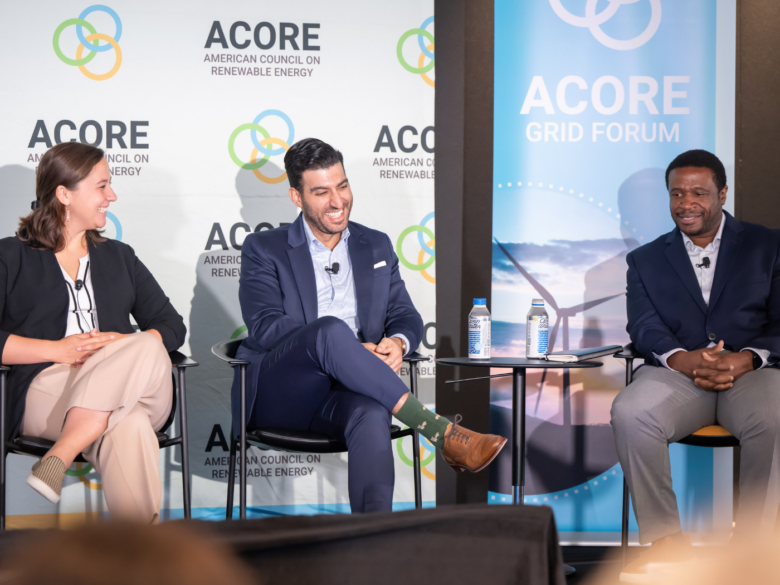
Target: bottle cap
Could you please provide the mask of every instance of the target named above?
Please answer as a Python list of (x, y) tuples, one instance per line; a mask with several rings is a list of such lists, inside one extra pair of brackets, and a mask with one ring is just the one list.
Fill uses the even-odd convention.
[(542, 299), (536, 298), (532, 300), (532, 305), (537, 305), (544, 306), (544, 300)]
[(474, 305), (477, 306), (481, 305), (484, 306), (486, 305), (486, 299), (484, 298), (475, 298), (474, 301)]

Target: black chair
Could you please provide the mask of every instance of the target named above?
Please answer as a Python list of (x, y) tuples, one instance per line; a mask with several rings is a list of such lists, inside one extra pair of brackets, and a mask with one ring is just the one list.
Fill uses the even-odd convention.
[[(184, 517), (191, 518), (190, 473), (189, 475), (185, 370), (199, 364), (178, 351), (169, 352), (172, 367), (177, 368), (178, 380), (174, 375), (174, 386), (178, 389), (173, 398), (173, 405), (168, 419), (160, 431), (156, 433), (160, 448), (171, 447), (177, 445), (181, 446)], [(9, 453), (41, 457), (50, 450), (54, 442), (41, 438), (21, 435), (7, 441), (2, 440), (6, 435), (6, 378), (10, 368), (6, 366), (0, 366), (0, 530), (6, 530), (6, 458)], [(178, 437), (169, 437), (166, 432), (173, 422), (176, 410), (177, 394), (180, 412)], [(74, 462), (87, 463), (80, 454)]]
[[(242, 340), (237, 339), (220, 342), (212, 347), (212, 353), (221, 360), (240, 369), (240, 425), (239, 440), (234, 439), (231, 431), (230, 467), (229, 472), (226, 519), (232, 519), (236, 465), (236, 453), (240, 444), (240, 461), (246, 462), (247, 441), (265, 450), (277, 450), (307, 453), (337, 453), (348, 452), (344, 440), (334, 439), (312, 432), (301, 432), (272, 428), (246, 429), (246, 370), (250, 362), (234, 359)], [(419, 510), (422, 506), (419, 435), (411, 428), (402, 429), (396, 425), (391, 425), (391, 441), (412, 435), (413, 441), (413, 464), (415, 487), (415, 508)], [(430, 357), (414, 352), (404, 357), (404, 361), (410, 365), (410, 384), (412, 393), (416, 398), (418, 393), (417, 385), (418, 363), (425, 361), (432, 361)], [(239, 479), (240, 489), (240, 519), (246, 519), (246, 474), (242, 466), (242, 472)]]
[[(681, 444), (703, 447), (715, 448), (724, 447), (734, 447), (739, 448), (740, 444), (737, 438), (720, 425), (712, 425), (702, 428), (677, 442)], [(624, 475), (623, 489), (622, 528), (621, 541), (623, 565), (626, 566), (629, 532), (629, 515), (630, 495)], [(626, 360), (626, 386), (633, 382), (633, 360), (642, 358), (630, 342), (621, 352), (615, 353), (614, 357)]]

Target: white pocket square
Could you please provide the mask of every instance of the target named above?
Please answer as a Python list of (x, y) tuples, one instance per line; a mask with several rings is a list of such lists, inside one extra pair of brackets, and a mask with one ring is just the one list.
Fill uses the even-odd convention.
[(381, 267), (386, 266), (386, 261), (383, 261), (379, 262), (374, 265), (374, 269), (376, 269)]

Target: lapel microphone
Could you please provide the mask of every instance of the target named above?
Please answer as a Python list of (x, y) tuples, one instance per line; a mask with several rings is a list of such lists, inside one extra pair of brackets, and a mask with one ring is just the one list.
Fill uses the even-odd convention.
[(709, 257), (704, 257), (701, 264), (696, 264), (696, 266), (700, 268), (703, 267), (706, 269), (708, 269), (710, 265), (710, 261)]
[(337, 275), (339, 271), (339, 262), (334, 262), (331, 267), (326, 266), (325, 269), (326, 272), (332, 275)]

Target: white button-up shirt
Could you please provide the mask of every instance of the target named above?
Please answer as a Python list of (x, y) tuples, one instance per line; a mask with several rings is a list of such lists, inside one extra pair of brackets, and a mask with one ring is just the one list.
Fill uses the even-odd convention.
[(88, 333), (94, 328), (98, 328), (96, 305), (91, 275), (91, 268), (89, 268), (89, 254), (79, 259), (79, 267), (76, 280), (81, 280), (82, 285), (77, 287), (77, 285), (64, 268), (60, 265), (61, 270), (68, 287), (69, 305), (65, 337), (81, 333)]

